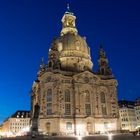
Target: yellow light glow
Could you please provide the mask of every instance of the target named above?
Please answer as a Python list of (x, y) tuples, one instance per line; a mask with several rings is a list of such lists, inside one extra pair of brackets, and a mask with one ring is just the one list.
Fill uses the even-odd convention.
[(109, 123), (105, 125), (104, 123), (97, 123), (96, 125), (95, 123), (95, 128), (96, 132), (99, 132), (104, 133), (109, 132), (115, 130), (116, 130), (116, 123)]
[(111, 134), (108, 134), (108, 140), (112, 140), (112, 138), (113, 134), (109, 133)]
[(82, 136), (77, 136), (77, 140), (82, 140)]
[(85, 128), (83, 124), (77, 124), (76, 128), (77, 130), (77, 135), (79, 136), (83, 136), (85, 133)]
[(95, 124), (96, 132), (104, 132), (105, 131), (104, 126), (103, 124)]

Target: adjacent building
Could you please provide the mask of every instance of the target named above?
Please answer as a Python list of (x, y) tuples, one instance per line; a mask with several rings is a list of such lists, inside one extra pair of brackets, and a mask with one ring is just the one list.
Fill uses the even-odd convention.
[(135, 131), (136, 129), (137, 123), (135, 111), (135, 102), (131, 101), (122, 100), (120, 101), (119, 102), (119, 112), (120, 116), (121, 128), (122, 130), (131, 131)]
[(2, 135), (6, 136), (10, 136), (23, 135), (27, 132), (29, 131), (30, 125), (30, 111), (20, 110), (18, 111), (17, 111), (5, 120), (2, 125), (1, 132), (2, 130)]
[(99, 66), (97, 71), (93, 71), (93, 62), (91, 59), (90, 48), (87, 43), (86, 37), (80, 36), (76, 27), (76, 16), (70, 10), (68, 6), (67, 10), (62, 18), (62, 29), (59, 36), (52, 41), (48, 54), (48, 62), (49, 63), (45, 64), (43, 58), (37, 76), (37, 78), (34, 82), (32, 87), (31, 102), (31, 113), (32, 123), (34, 119), (35, 121), (34, 116), (39, 119), (33, 124), (38, 125), (38, 130), (48, 134), (69, 135), (73, 134), (78, 135), (84, 135), (97, 132), (115, 131), (120, 129), (119, 122), (118, 97), (117, 99), (117, 87), (118, 83), (114, 76), (110, 67), (109, 66), (107, 57), (102, 45), (100, 46), (99, 57), (98, 62)]
[(2, 124), (0, 124), (0, 139), (2, 136)]
[(140, 97), (136, 99), (135, 104), (135, 110), (137, 123), (137, 128), (140, 129)]

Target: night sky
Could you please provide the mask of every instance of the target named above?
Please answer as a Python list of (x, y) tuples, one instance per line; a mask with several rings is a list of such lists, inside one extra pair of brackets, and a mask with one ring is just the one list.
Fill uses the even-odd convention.
[(80, 36), (86, 36), (88, 45), (90, 46), (92, 58), (94, 65), (94, 70), (97, 70), (97, 61), (99, 53), (99, 45), (102, 43), (106, 52), (107, 56), (109, 60), (109, 64), (112, 69), (114, 74), (118, 81), (118, 95), (119, 99), (123, 99), (134, 100), (140, 96), (140, 20), (140, 0), (0, 0), (0, 122), (17, 110), (30, 109), (30, 92), (33, 81), (36, 79), (36, 75), (41, 61), (41, 57), (45, 57), (45, 62), (47, 63), (48, 50), (53, 37), (58, 36), (61, 30), (61, 18), (66, 10), (66, 6), (69, 1), (70, 5), (70, 8), (77, 17), (76, 23)]

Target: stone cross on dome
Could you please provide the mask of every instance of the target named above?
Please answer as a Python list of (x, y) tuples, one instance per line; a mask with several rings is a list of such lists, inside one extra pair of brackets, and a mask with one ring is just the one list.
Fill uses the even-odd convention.
[(69, 2), (67, 5), (67, 9), (65, 13), (73, 15), (75, 14), (72, 12), (71, 13)]
[(70, 11), (70, 7), (68, 2), (67, 6), (67, 10)]

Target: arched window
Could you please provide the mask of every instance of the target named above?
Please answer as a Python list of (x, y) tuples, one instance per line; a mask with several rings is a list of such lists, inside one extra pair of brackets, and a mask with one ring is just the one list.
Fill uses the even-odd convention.
[(70, 92), (71, 91), (67, 90), (65, 92), (65, 102), (70, 102)]
[(90, 95), (89, 91), (85, 91), (85, 111), (86, 115), (91, 115), (91, 110), (90, 99)]
[(105, 103), (105, 93), (102, 92), (100, 95), (101, 101), (101, 103)]
[(87, 90), (86, 93), (84, 94), (86, 94), (85, 98), (85, 102), (90, 102), (90, 94)]
[(107, 115), (107, 111), (105, 106), (102, 106), (102, 115)]
[(90, 104), (85, 104), (85, 109), (86, 115), (91, 115), (91, 108)]
[(49, 65), (49, 67), (52, 67), (52, 62), (50, 60)]
[(52, 115), (52, 103), (47, 103), (47, 115)]
[(72, 130), (72, 123), (71, 122), (67, 122), (66, 125), (66, 129), (68, 130)]
[(47, 102), (52, 102), (52, 89), (48, 89), (47, 94)]
[(52, 113), (52, 89), (48, 89), (47, 94), (47, 115), (51, 115)]

